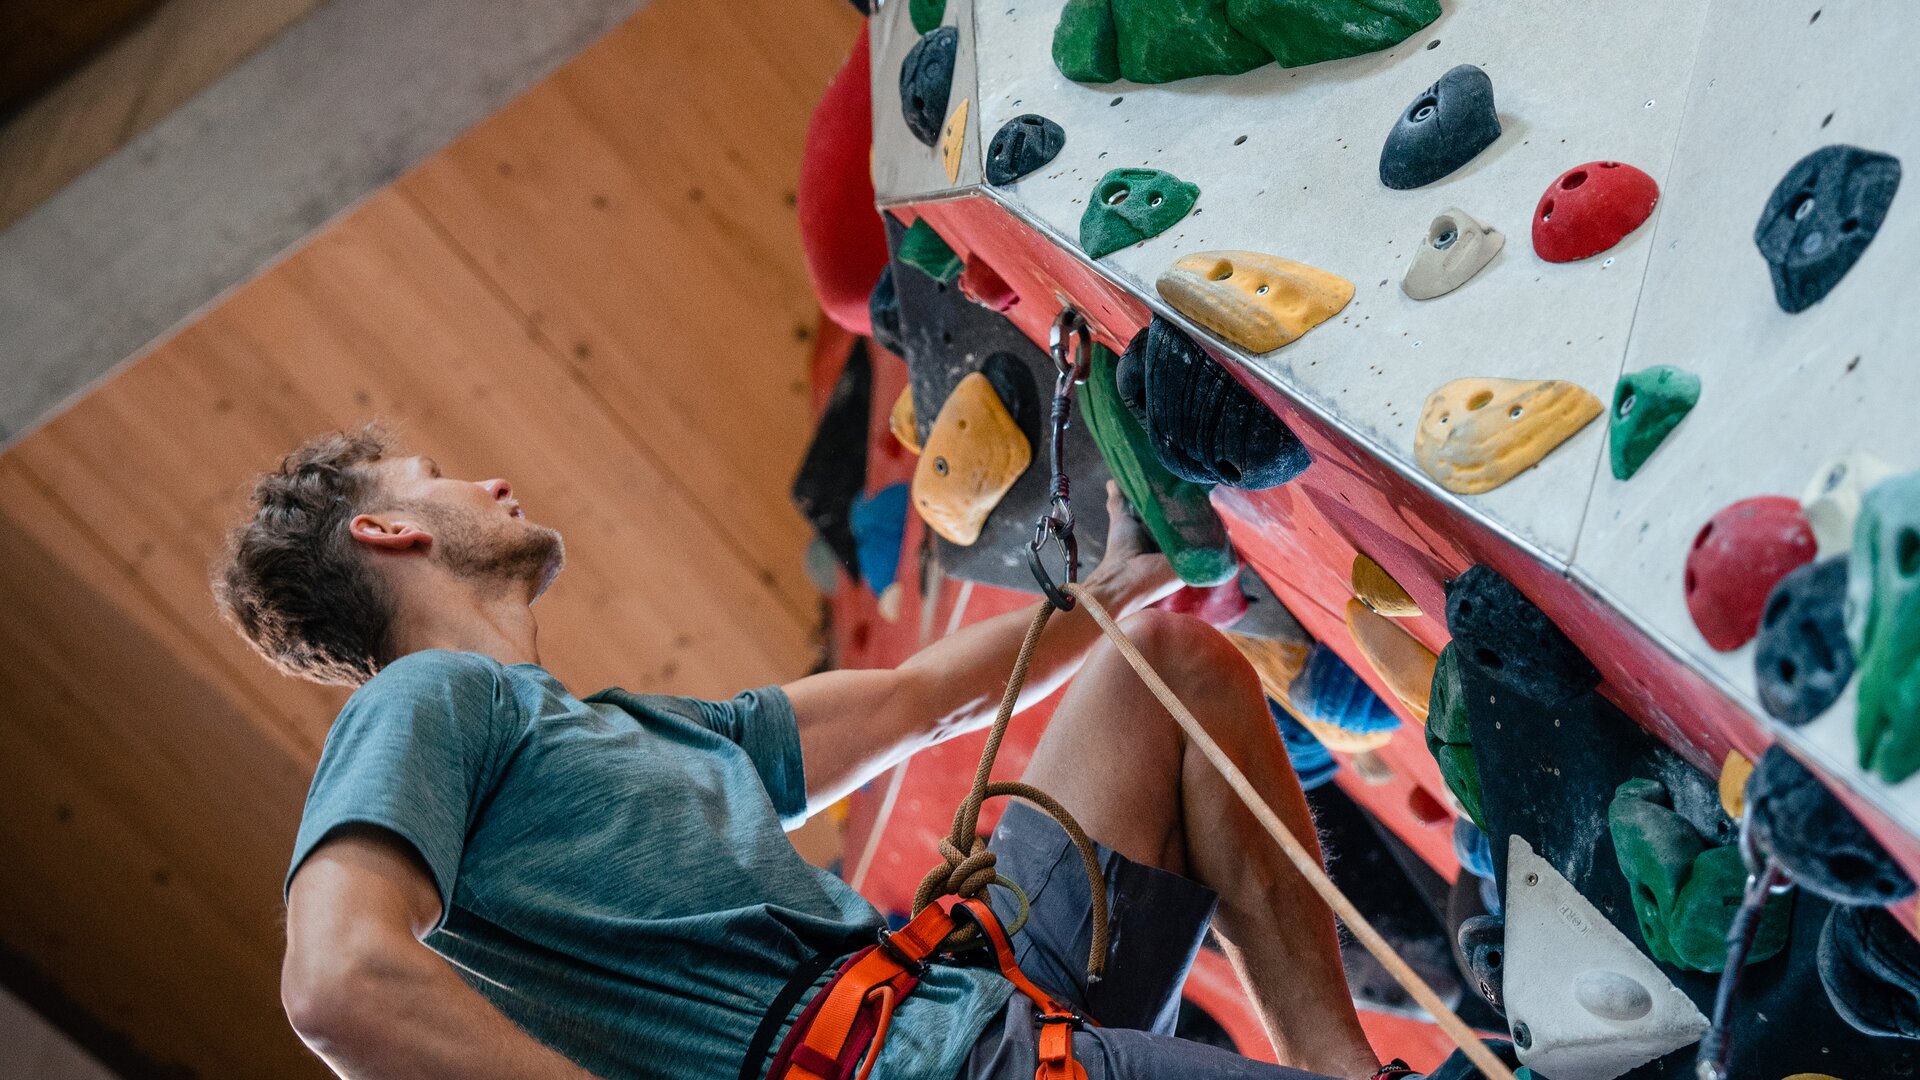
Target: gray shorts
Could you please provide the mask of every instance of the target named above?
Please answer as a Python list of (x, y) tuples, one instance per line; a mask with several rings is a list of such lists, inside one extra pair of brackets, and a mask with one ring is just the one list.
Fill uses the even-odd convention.
[[(990, 841), (999, 871), (1029, 891), (1030, 920), (1012, 939), (1019, 966), (1030, 979), (1100, 1023), (1074, 1034), (1075, 1056), (1092, 1080), (1140, 1080), (1179, 1077), (1200, 1080), (1312, 1080), (1318, 1075), (1251, 1060), (1218, 1048), (1173, 1037), (1184, 981), (1210, 924), (1218, 896), (1207, 887), (1159, 868), (1138, 864), (1096, 843), (1108, 885), (1110, 941), (1103, 980), (1089, 988), (1084, 970), (1091, 941), (1090, 893), (1080, 858), (1063, 830), (1037, 808), (1010, 802)], [(1032, 1005), (1018, 992), (976, 1043), (959, 1080), (1032, 1080), (1036, 1068), (1037, 1020)], [(995, 914), (1010, 925), (1018, 906), (1001, 889), (991, 891)]]

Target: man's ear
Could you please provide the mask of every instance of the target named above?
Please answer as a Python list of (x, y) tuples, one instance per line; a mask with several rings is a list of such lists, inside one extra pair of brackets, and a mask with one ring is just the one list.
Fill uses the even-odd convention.
[(415, 548), (426, 549), (432, 540), (431, 535), (414, 522), (396, 518), (389, 520), (376, 515), (360, 514), (349, 523), (349, 533), (355, 541), (377, 548), (396, 552)]

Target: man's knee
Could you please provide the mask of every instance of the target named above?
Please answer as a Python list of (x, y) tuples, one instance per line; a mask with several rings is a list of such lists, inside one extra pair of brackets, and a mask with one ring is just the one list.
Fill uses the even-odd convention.
[(1257, 695), (1261, 692), (1257, 674), (1238, 648), (1220, 631), (1193, 616), (1156, 609), (1145, 609), (1122, 620), (1121, 625), (1141, 653), (1178, 696)]

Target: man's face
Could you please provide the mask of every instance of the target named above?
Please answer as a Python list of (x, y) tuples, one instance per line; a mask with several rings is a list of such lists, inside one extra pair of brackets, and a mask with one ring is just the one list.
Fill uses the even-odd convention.
[(527, 520), (506, 479), (468, 481), (443, 476), (437, 463), (425, 455), (383, 460), (372, 466), (380, 475), (385, 515), (410, 520), (432, 537), (428, 555), (458, 576), (478, 582), (512, 583), (531, 582), (533, 597), (543, 592), (564, 565), (564, 549), (560, 532)]

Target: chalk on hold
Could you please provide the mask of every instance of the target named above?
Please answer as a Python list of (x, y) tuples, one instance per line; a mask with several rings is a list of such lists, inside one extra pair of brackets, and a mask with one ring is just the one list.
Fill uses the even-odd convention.
[(1738, 822), (1745, 811), (1745, 788), (1754, 768), (1753, 763), (1737, 750), (1729, 749), (1723, 761), (1717, 784), (1717, 790), (1722, 808), (1732, 821)]
[(1157, 292), (1175, 309), (1248, 352), (1263, 353), (1285, 346), (1339, 311), (1354, 297), (1354, 285), (1348, 280), (1311, 266), (1271, 255), (1244, 251), (1216, 251), (1188, 254), (1175, 261), (1156, 281)]
[(1461, 494), (1478, 494), (1493, 490), (1533, 466), (1605, 410), (1597, 398), (1575, 384), (1559, 380), (1463, 378), (1445, 384), (1426, 399), (1416, 437), (1415, 458), (1422, 470), (1447, 490)]
[(1399, 718), (1329, 647), (1316, 642), (1308, 654), (1305, 665), (1289, 689), (1290, 700), (1301, 721), (1331, 749), (1354, 753), (1383, 746), (1401, 725)]
[(1920, 472), (1883, 481), (1864, 496), (1848, 564), (1847, 630), (1856, 648), (1859, 677), (1856, 729), (1861, 767), (1873, 770), (1889, 783), (1897, 783), (1920, 770)]
[(1855, 670), (1854, 652), (1845, 632), (1844, 614), (1847, 580), (1847, 557), (1836, 556), (1795, 568), (1774, 585), (1765, 602), (1756, 643), (1754, 660), (1757, 694), (1764, 709), (1776, 719), (1791, 726), (1805, 725), (1838, 700)]
[(1283, 67), (1294, 67), (1355, 56), (1392, 47), (1432, 22), (1442, 12), (1439, 0), (1227, 0), (1228, 19), (1238, 32), (1263, 47)]
[(1064, 146), (1065, 133), (1060, 125), (1043, 116), (1027, 113), (1010, 120), (997, 131), (989, 143), (984, 177), (990, 184), (1001, 185), (1013, 183), (1050, 163)]
[(1600, 682), (1599, 672), (1566, 635), (1515, 586), (1490, 566), (1476, 564), (1446, 586), (1446, 620), (1453, 644), (1463, 660), (1524, 699), (1553, 706), (1594, 689)]
[(1079, 242), (1089, 258), (1099, 258), (1157, 235), (1176, 223), (1192, 209), (1201, 191), (1198, 187), (1164, 171), (1142, 168), (1120, 168), (1106, 173), (1093, 189), (1080, 223)]
[(927, 33), (940, 26), (944, 16), (948, 0), (911, 0), (909, 7), (910, 20), (916, 32), (923, 34)]
[(918, 455), (922, 449), (918, 434), (917, 414), (914, 405), (911, 385), (903, 388), (889, 412), (889, 430), (898, 442), (911, 453)]
[(1567, 170), (1548, 187), (1536, 206), (1531, 235), (1536, 253), (1545, 261), (1559, 263), (1582, 260), (1612, 248), (1647, 220), (1659, 198), (1658, 185), (1648, 174), (1632, 166), (1613, 161), (1593, 161)]
[(1697, 533), (1686, 556), (1683, 587), (1690, 616), (1709, 646), (1718, 651), (1731, 651), (1751, 640), (1758, 631), (1768, 592), (1786, 573), (1815, 559), (1816, 543), (1797, 501), (1780, 496), (1760, 496), (1737, 501), (1715, 514)]
[(1360, 652), (1394, 697), (1398, 699), (1416, 719), (1423, 722), (1428, 718), (1430, 688), (1435, 676), (1436, 655), (1394, 622), (1376, 613), (1358, 599), (1348, 601), (1345, 613), (1346, 624)]
[(1117, 32), (1110, 0), (1067, 0), (1054, 31), (1051, 52), (1055, 65), (1068, 79), (1080, 82), (1105, 83), (1118, 80), (1122, 75), (1119, 62)]
[(913, 223), (902, 237), (896, 255), (898, 261), (922, 271), (940, 282), (951, 284), (964, 272), (964, 262), (923, 217)]
[(1460, 642), (1451, 642), (1438, 654), (1429, 693), (1429, 708), (1425, 728), (1426, 743), (1448, 788), (1473, 824), (1482, 830), (1486, 828), (1480, 779), (1472, 745), (1471, 729), (1459, 658)]
[(859, 548), (861, 575), (876, 596), (883, 597), (896, 584), (905, 530), (908, 500), (908, 485), (896, 482), (869, 496), (863, 494), (854, 501), (851, 513), (851, 528)]
[(1498, 1009), (1502, 1004), (1502, 968), (1504, 964), (1505, 928), (1503, 917), (1491, 913), (1470, 917), (1461, 922), (1456, 937), (1460, 952), (1481, 996)]
[(1816, 960), (1821, 982), (1834, 1009), (1852, 1026), (1867, 1035), (1920, 1040), (1920, 944), (1900, 920), (1884, 908), (1837, 906), (1831, 910), (1822, 931)]
[(866, 349), (857, 342), (849, 353), (829, 397), (790, 492), (794, 504), (853, 577), (860, 574), (859, 548), (850, 525), (850, 509), (866, 483), (873, 368)]
[(1269, 711), (1280, 734), (1289, 759), (1303, 791), (1310, 791), (1328, 782), (1337, 774), (1339, 766), (1326, 747), (1279, 702), (1269, 698), (1268, 703)]
[(1436, 181), (1459, 169), (1500, 136), (1501, 126), (1495, 110), (1492, 81), (1482, 69), (1471, 64), (1460, 64), (1447, 72), (1405, 108), (1383, 143), (1378, 171), (1383, 186), (1398, 190), (1414, 189)]
[(989, 514), (1031, 462), (1032, 448), (1012, 413), (986, 375), (974, 371), (961, 380), (949, 395), (925, 440), (912, 482), (913, 504), (930, 527), (950, 542), (963, 546), (976, 542)]
[(1698, 376), (1669, 365), (1657, 365), (1640, 371), (1624, 374), (1616, 385), (1610, 416), (1610, 466), (1615, 479), (1630, 479), (1694, 406), (1699, 398), (1701, 382)]
[(1356, 598), (1377, 614), (1392, 618), (1405, 618), (1418, 616), (1421, 612), (1414, 600), (1385, 570), (1363, 553), (1356, 553), (1350, 572), (1351, 586)]
[(1207, 75), (1236, 75), (1271, 63), (1272, 57), (1266, 49), (1241, 34), (1228, 17), (1228, 0), (1111, 0), (1119, 67), (1123, 77), (1134, 82), (1154, 84)]
[(1505, 235), (1454, 207), (1436, 216), (1430, 224), (1425, 240), (1411, 261), (1401, 284), (1404, 294), (1415, 300), (1433, 299), (1457, 289), (1492, 261), (1504, 245)]
[(942, 26), (920, 38), (907, 53), (900, 72), (899, 85), (903, 118), (910, 132), (921, 142), (930, 147), (935, 145), (947, 112), (958, 49), (958, 30), (951, 26)]
[(893, 275), (893, 265), (890, 261), (883, 269), (869, 297), (869, 314), (872, 337), (875, 343), (898, 356), (904, 353), (899, 302)]
[(1213, 585), (1234, 579), (1239, 565), (1221, 519), (1210, 503), (1207, 487), (1173, 475), (1159, 460), (1149, 435), (1119, 396), (1115, 380), (1116, 359), (1109, 350), (1096, 344), (1090, 357), (1089, 376), (1081, 397), (1087, 428), (1127, 502), (1140, 517), (1157, 546), (1166, 554), (1177, 574), (1188, 584)]
[(1884, 906), (1913, 895), (1915, 883), (1859, 821), (1852, 815), (1803, 764), (1776, 743), (1764, 754), (1748, 784), (1748, 828), (1760, 849), (1771, 856), (1800, 885), (1838, 904)]
[(1820, 149), (1801, 159), (1785, 174), (1772, 193), (1755, 229), (1755, 244), (1769, 265), (1777, 303), (1785, 312), (1798, 313), (1823, 299), (1851, 269), (1870, 245), (1901, 182), (1901, 164), (1893, 156), (1837, 143)]
[(1827, 556), (1844, 554), (1851, 549), (1854, 529), (1865, 493), (1895, 474), (1893, 468), (1871, 454), (1860, 452), (1841, 457), (1823, 466), (1815, 475), (1801, 496), (1802, 507), (1813, 530), (1821, 553)]
[(1293, 480), (1311, 464), (1311, 456), (1286, 423), (1174, 325), (1156, 316), (1134, 337), (1115, 369), (1116, 388), (1122, 401), (1142, 420), (1161, 463), (1174, 475), (1198, 484), (1221, 484), (1255, 491)]

